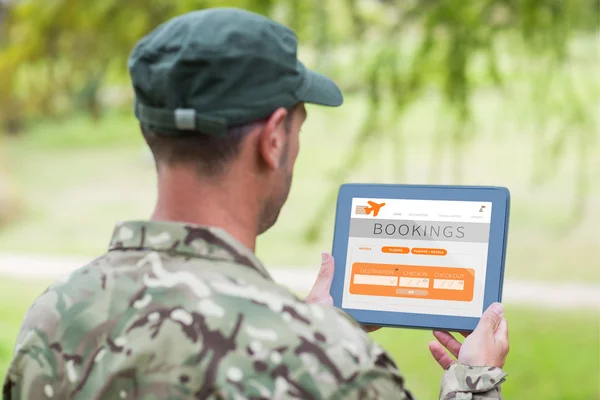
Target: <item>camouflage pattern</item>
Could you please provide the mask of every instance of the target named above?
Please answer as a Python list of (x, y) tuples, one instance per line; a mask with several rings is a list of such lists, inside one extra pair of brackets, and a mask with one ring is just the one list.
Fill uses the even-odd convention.
[[(54, 283), (31, 306), (21, 327), (13, 360), (4, 384), (4, 400), (35, 399), (273, 399), (293, 398), (312, 399), (414, 399), (405, 388), (403, 378), (388, 354), (375, 344), (358, 324), (343, 312), (330, 306), (306, 303), (275, 282), (253, 253), (221, 229), (168, 222), (126, 222), (116, 226), (107, 254)], [(503, 372), (457, 365), (445, 373), (440, 396), (446, 399), (459, 399), (466, 392), (476, 393), (472, 399), (501, 398), (495, 389), (503, 379)]]
[(495, 367), (467, 366), (458, 364), (454, 364), (449, 367), (444, 375), (441, 385), (440, 399), (446, 400), (497, 399), (502, 399), (500, 392), (500, 385), (504, 382), (507, 375), (503, 370)]

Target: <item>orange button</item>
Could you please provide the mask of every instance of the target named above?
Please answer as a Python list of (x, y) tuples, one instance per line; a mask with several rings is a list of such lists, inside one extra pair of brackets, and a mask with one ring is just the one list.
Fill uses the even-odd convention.
[(413, 248), (412, 251), (413, 254), (422, 255), (432, 255), (443, 256), (447, 255), (447, 250), (443, 249), (423, 248)]
[(409, 253), (410, 249), (406, 247), (387, 246), (383, 246), (385, 247), (382, 247), (382, 252), (387, 253), (407, 254)]

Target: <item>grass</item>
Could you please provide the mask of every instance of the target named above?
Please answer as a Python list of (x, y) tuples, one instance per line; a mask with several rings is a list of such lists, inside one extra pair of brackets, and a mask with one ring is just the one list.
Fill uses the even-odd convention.
[[(600, 283), (600, 271), (593, 267), (595, 250), (598, 244), (596, 223), (600, 218), (600, 208), (594, 206), (600, 199), (600, 168), (594, 167), (600, 162), (593, 158), (589, 174), (590, 187), (583, 222), (568, 230), (569, 210), (574, 206), (573, 175), (578, 156), (570, 147), (565, 149), (566, 157), (546, 185), (537, 187), (531, 185), (534, 163), (532, 156), (537, 145), (529, 131), (532, 127), (507, 120), (504, 116), (519, 105), (504, 103), (490, 93), (482, 92), (475, 97), (475, 114), (477, 118), (477, 136), (459, 152), (462, 180), (452, 181), (452, 156), (446, 140), (449, 133), (443, 119), (431, 117), (439, 113), (435, 100), (425, 99), (410, 110), (393, 137), (365, 145), (364, 163), (347, 177), (346, 181), (356, 182), (451, 183), (496, 185), (508, 186), (512, 193), (512, 208), (506, 278)], [(141, 138), (135, 119), (127, 113), (113, 113), (97, 124), (79, 115), (62, 122), (37, 122), (26, 137), (1, 142), (1, 154), (23, 199), (23, 216), (17, 222), (0, 228), (0, 252), (17, 252), (67, 254), (94, 256), (105, 251), (115, 220), (147, 218), (151, 212), (155, 196), (154, 166)], [(330, 249), (335, 203), (328, 203), (331, 212), (323, 222), (323, 230), (318, 243), (305, 243), (303, 235), (308, 223), (327, 194), (340, 183), (331, 174), (347, 155), (366, 110), (365, 103), (359, 98), (348, 98), (344, 107), (337, 109), (309, 107), (309, 117), (301, 135), (301, 147), (290, 196), (275, 227), (259, 238), (257, 254), (270, 266), (302, 266), (319, 264), (319, 251)], [(431, 149), (437, 133), (441, 133), (443, 152), (439, 154)], [(439, 174), (434, 171), (435, 161), (439, 161)]]
[[(509, 323), (511, 349), (504, 370), (509, 374), (502, 390), (505, 399), (528, 399), (561, 400), (600, 399), (600, 353), (599, 342), (600, 318), (597, 314), (571, 313), (531, 310), (512, 307), (507, 307), (507, 316)], [(400, 369), (407, 379), (407, 384), (420, 399), (437, 399), (442, 372), (428, 352), (428, 343), (433, 337), (429, 331), (387, 329), (372, 334), (375, 340), (392, 353)]]
[(17, 280), (3, 277), (0, 281), (0, 375), (3, 379), (5, 375), (13, 353), (16, 338), (25, 313), (35, 298), (41, 294), (48, 285), (48, 282), (41, 281)]
[[(596, 314), (531, 310), (507, 306), (507, 314), (510, 330), (511, 349), (505, 369), (509, 375), (503, 387), (503, 395), (508, 399), (530, 399), (559, 400), (600, 399), (599, 382), (600, 373), (599, 346), (600, 315)], [(386, 328), (371, 334), (374, 340), (390, 352), (406, 378), (408, 387), (420, 399), (433, 399), (437, 397), (442, 372), (430, 355), (427, 346), (433, 337), (429, 331)], [(47, 287), (47, 282), (18, 280), (5, 278), (0, 281), (0, 376), (4, 376), (10, 361), (15, 339), (24, 314), (31, 303)]]

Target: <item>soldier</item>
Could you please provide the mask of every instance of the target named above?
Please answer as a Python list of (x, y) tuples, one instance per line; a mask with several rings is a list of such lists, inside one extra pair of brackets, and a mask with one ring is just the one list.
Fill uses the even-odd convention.
[[(142, 39), (133, 51), (128, 65), (136, 96), (135, 111), (145, 139), (154, 156), (158, 175), (158, 200), (151, 220), (117, 223), (107, 253), (50, 286), (31, 306), (20, 329), (13, 360), (4, 385), (4, 399), (321, 399), (413, 399), (402, 376), (387, 353), (371, 340), (366, 330), (333, 305), (329, 293), (333, 271), (332, 255), (325, 253), (320, 274), (308, 297), (302, 300), (274, 281), (254, 253), (256, 237), (274, 224), (288, 195), (298, 148), (299, 131), (306, 117), (305, 103), (336, 107), (344, 102), (338, 87), (329, 78), (309, 70), (297, 58), (297, 41), (293, 31), (265, 17), (237, 9), (219, 8), (189, 13), (170, 20)], [(445, 370), (440, 391), (440, 399), (501, 399), (500, 386), (506, 375), (501, 369), (508, 351), (507, 324), (500, 304), (495, 304), (486, 311), (477, 329), (461, 344), (447, 332), (434, 332), (439, 341), (430, 343), (431, 353)], [(441, 345), (459, 359), (454, 360)]]

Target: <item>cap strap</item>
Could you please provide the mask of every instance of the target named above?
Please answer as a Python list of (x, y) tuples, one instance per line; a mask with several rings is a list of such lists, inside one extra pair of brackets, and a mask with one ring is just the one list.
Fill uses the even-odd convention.
[(148, 124), (167, 129), (174, 129), (180, 131), (199, 132), (204, 134), (223, 135), (227, 132), (227, 124), (224, 118), (200, 115), (193, 109), (185, 109), (181, 108), (172, 110), (156, 108), (144, 105), (135, 100), (135, 116), (143, 123)]

